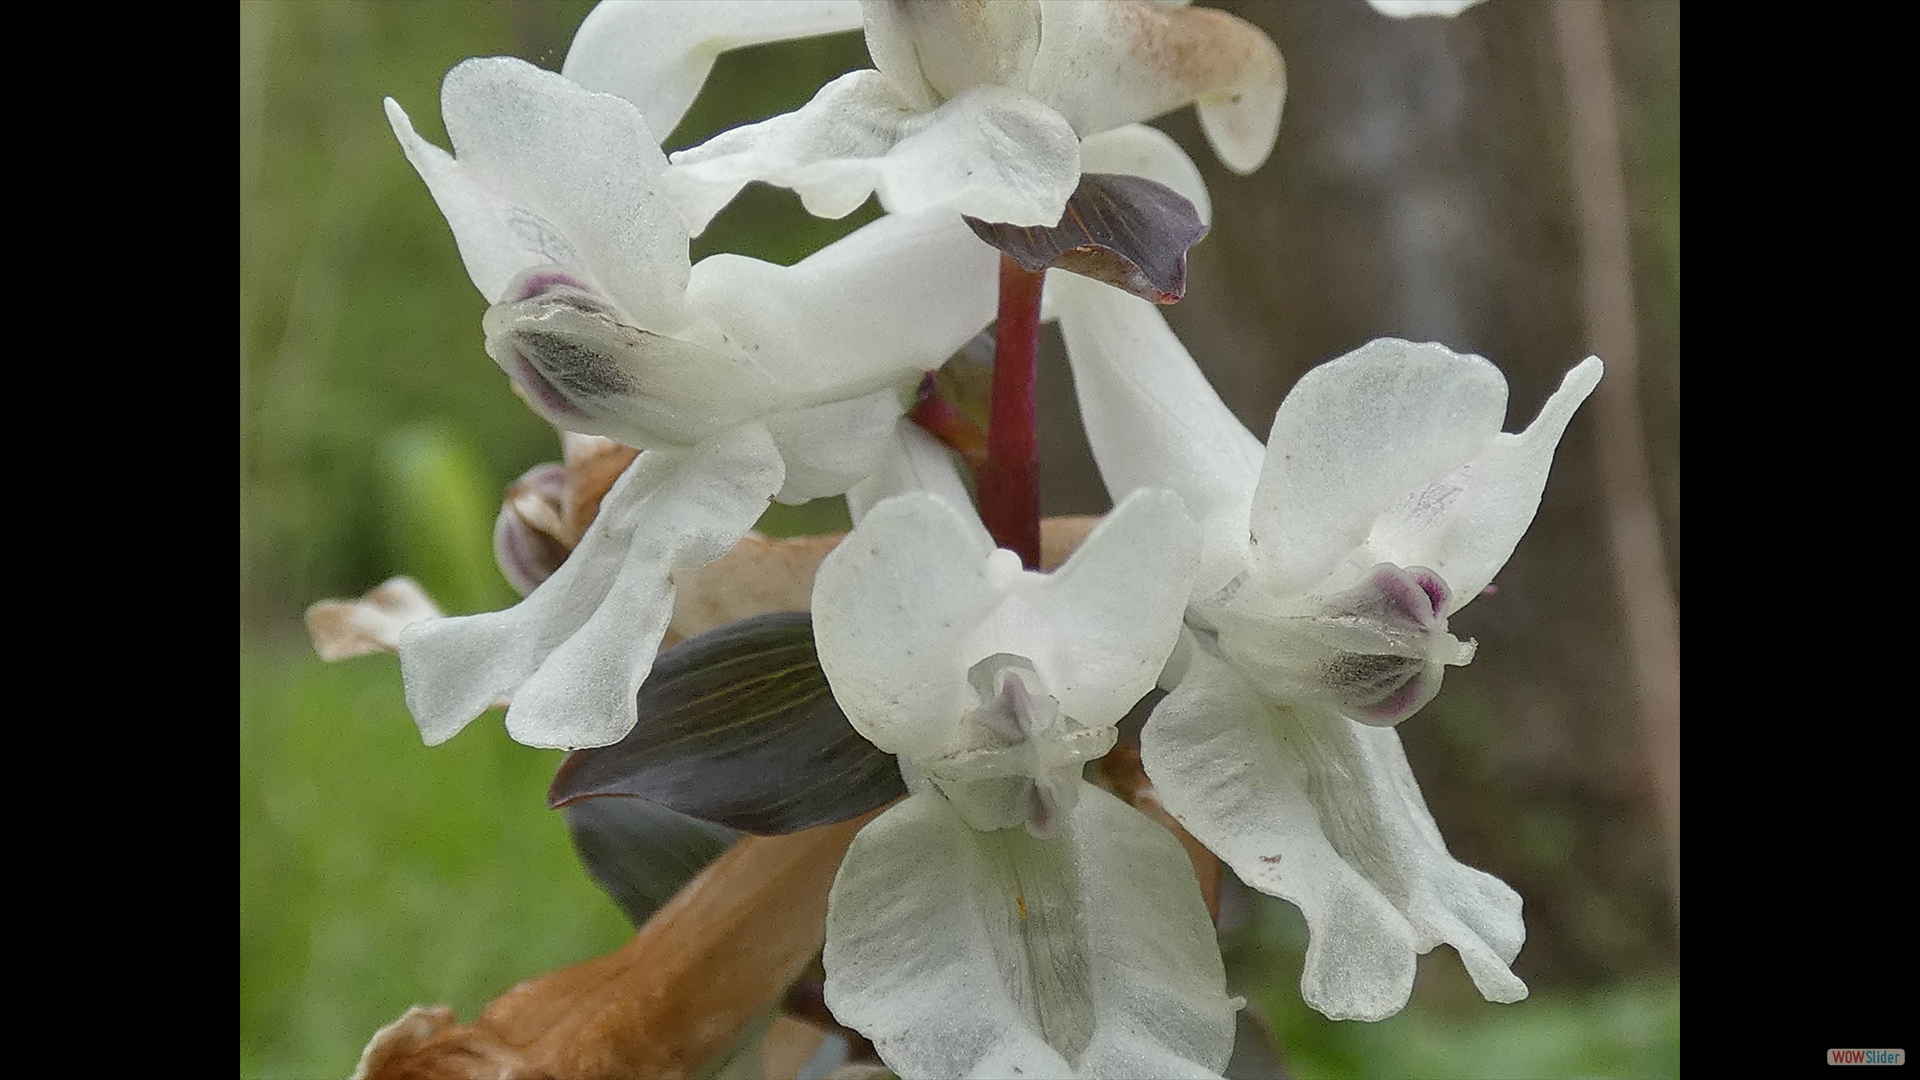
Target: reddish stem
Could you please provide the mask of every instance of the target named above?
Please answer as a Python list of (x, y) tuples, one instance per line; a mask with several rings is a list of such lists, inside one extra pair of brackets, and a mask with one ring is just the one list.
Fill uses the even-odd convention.
[(933, 380), (931, 375), (923, 384), (920, 400), (907, 414), (909, 419), (961, 455), (977, 485), (981, 485), (987, 458), (987, 437), (985, 432), (962, 412), (940, 396), (932, 384)]
[(996, 543), (1019, 554), (1027, 570), (1040, 568), (1039, 462), (1036, 427), (1037, 350), (1044, 271), (1031, 273), (1003, 254), (1001, 261), (998, 320), (989, 414), (987, 457), (978, 492), (983, 522)]

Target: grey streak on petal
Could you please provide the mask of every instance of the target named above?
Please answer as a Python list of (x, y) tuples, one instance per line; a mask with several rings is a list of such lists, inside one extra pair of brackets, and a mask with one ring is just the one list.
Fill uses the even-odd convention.
[(641, 390), (638, 381), (614, 359), (575, 340), (567, 334), (535, 329), (516, 329), (508, 333), (516, 348), (550, 380), (574, 398), (596, 398), (636, 394)]
[(506, 224), (527, 252), (543, 256), (550, 263), (572, 267), (583, 265), (579, 252), (556, 228), (544, 219), (520, 207), (513, 207), (505, 212)]
[(1323, 663), (1321, 667), (1322, 676), (1340, 699), (1377, 700), (1384, 699), (1402, 686), (1426, 665), (1424, 659), (1381, 654), (1372, 655), (1351, 653), (1342, 653)]

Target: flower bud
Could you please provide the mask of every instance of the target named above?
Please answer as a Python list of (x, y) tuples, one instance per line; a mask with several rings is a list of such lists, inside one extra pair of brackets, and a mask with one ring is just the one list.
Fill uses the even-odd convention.
[(565, 523), (567, 478), (564, 466), (548, 463), (532, 467), (511, 486), (495, 524), (494, 548), (497, 564), (508, 582), (524, 597), (560, 567), (571, 550)]

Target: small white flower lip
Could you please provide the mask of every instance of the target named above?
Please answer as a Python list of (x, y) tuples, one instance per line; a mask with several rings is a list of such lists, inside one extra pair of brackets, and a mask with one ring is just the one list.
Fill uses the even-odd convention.
[(1509, 970), (1525, 938), (1520, 896), (1498, 879), (1460, 863), (1448, 852), (1409, 767), (1396, 730), (1356, 722), (1326, 705), (1273, 703), (1203, 640), (1196, 637), (1185, 676), (1156, 709), (1142, 733), (1142, 760), (1167, 810), (1250, 886), (1295, 904), (1305, 916), (1310, 938), (1300, 986), (1306, 1004), (1332, 1019), (1381, 1020), (1402, 1010), (1412, 993), (1417, 956), (1443, 943), (1452, 945), (1484, 998), (1509, 1003), (1526, 997), (1527, 987)]
[(1020, 830), (978, 831), (937, 791), (923, 788), (870, 823), (852, 843), (830, 892), (824, 954), (827, 1003), (837, 1018), (873, 1040), (883, 1059), (901, 1076), (1217, 1077), (1231, 1053), (1237, 1001), (1227, 995), (1215, 931), (1183, 850), (1167, 830), (1096, 786), (1074, 779), (1075, 796), (1051, 835), (1039, 838)]
[(509, 735), (526, 745), (570, 749), (615, 743), (637, 723), (636, 693), (655, 655), (673, 608), (672, 570), (718, 559), (749, 530), (783, 482), (782, 461), (763, 425), (744, 425), (688, 450), (642, 452), (607, 493), (591, 526), (566, 560), (519, 604), (502, 611), (414, 622), (399, 635), (399, 653), (409, 709), (429, 746), (444, 742), (501, 698), (510, 701), (506, 721)]

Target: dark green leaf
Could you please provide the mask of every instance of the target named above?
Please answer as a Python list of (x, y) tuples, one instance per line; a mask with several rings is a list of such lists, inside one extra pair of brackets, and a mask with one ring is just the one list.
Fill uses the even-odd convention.
[(689, 880), (730, 847), (740, 832), (682, 814), (661, 805), (634, 796), (581, 799), (562, 808), (574, 846), (585, 868), (638, 928)]
[(1111, 174), (1085, 174), (1068, 202), (1060, 223), (1054, 227), (1023, 227), (965, 218), (977, 235), (1015, 260), (1023, 269), (1036, 272), (1053, 267), (1088, 276), (1164, 305), (1179, 301), (1186, 288), (1187, 251), (1208, 232), (1189, 200), (1161, 184), (1139, 177)]
[(610, 795), (637, 795), (697, 818), (758, 834), (778, 834), (845, 820), (905, 794), (896, 761), (854, 731), (833, 699), (815, 654), (809, 614), (779, 613), (734, 622), (677, 645), (662, 654), (638, 695), (639, 722), (627, 737), (615, 745), (573, 752), (563, 761), (549, 793), (550, 806), (562, 806), (579, 799)]

